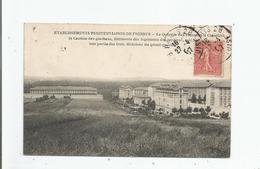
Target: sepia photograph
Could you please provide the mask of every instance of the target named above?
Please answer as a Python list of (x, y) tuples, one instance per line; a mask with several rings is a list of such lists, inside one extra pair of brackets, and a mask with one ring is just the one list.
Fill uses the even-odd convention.
[(203, 158), (230, 158), (232, 105), (231, 65), (232, 61), (232, 26), (228, 25), (152, 25), (82, 24), (70, 24), (24, 23), (24, 60), (23, 113), (23, 154), (37, 156), (85, 156), (120, 157), (150, 157)]

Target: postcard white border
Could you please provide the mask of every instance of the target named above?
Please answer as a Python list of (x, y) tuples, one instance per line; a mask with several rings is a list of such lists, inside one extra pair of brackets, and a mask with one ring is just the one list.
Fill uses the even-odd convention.
[[(142, 1), (136, 0), (127, 1), (113, 0), (109, 1), (103, 0), (88, 1), (78, 0), (69, 1), (67, 0), (60, 1), (46, 0), (3, 0), (3, 7), (3, 83), (3, 111), (3, 132), (3, 168), (35, 169), (52, 168), (94, 168), (98, 169), (102, 168), (125, 169), (131, 168), (154, 169), (158, 168), (162, 169), (175, 168), (181, 169), (200, 168), (220, 169), (227, 168), (238, 168), (260, 169), (260, 137), (259, 133), (260, 125), (259, 121), (260, 117), (259, 108), (255, 109), (258, 105), (260, 95), (259, 88), (260, 84), (259, 77), (260, 72), (259, 67), (260, 60), (257, 51), (259, 47), (259, 35), (258, 33), (260, 25), (257, 21), (257, 13), (259, 5), (258, 1), (219, 0), (211, 3), (205, 0), (193, 1), (195, 0), (163, 0), (159, 1), (151, 0), (146, 0)], [(172, 158), (148, 158), (90, 157), (67, 157), (23, 156), (23, 109), (23, 24), (26, 22), (49, 23), (94, 23), (117, 24), (204, 24), (216, 25), (221, 24), (233, 25), (232, 87), (232, 129), (231, 157), (228, 159), (202, 159)], [(251, 8), (245, 8), (246, 4)]]

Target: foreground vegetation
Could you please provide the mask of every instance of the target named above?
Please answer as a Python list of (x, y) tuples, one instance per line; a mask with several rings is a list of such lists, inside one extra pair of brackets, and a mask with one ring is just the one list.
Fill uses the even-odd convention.
[(229, 157), (230, 151), (230, 120), (188, 119), (169, 117), (161, 117), (129, 114), (107, 101), (96, 101), (74, 100), (70, 102), (58, 99), (51, 102), (28, 102), (25, 104), (24, 125), (24, 154), (29, 155), (77, 155), (100, 156), (125, 156), (172, 157)]

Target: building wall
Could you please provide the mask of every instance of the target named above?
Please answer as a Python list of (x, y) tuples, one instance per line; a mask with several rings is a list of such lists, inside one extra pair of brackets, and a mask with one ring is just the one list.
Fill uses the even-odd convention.
[(218, 106), (218, 98), (217, 100), (218, 96), (217, 98), (218, 94), (218, 90), (217, 89), (213, 87), (210, 87), (206, 89), (206, 105), (209, 106), (213, 107), (214, 106)]
[(122, 99), (132, 98), (132, 90), (129, 88), (119, 88), (119, 98)]
[(156, 87), (149, 86), (148, 89), (148, 97), (150, 97), (153, 101), (154, 99), (154, 94), (156, 89), (154, 88)]
[(149, 97), (137, 97), (133, 96), (134, 102), (134, 104), (141, 105), (143, 105), (142, 102), (144, 99), (147, 104), (147, 101), (151, 98)]
[(143, 97), (148, 97), (148, 88), (147, 90), (145, 89), (134, 89), (133, 92), (133, 96), (137, 96), (138, 98), (138, 96)]
[(112, 91), (112, 98), (118, 98), (119, 96), (119, 92), (118, 91), (114, 91), (113, 93)]
[(43, 96), (44, 95), (48, 95), (49, 97), (53, 95), (57, 98), (64, 98), (64, 96), (69, 96), (73, 99), (83, 99), (98, 100), (103, 100), (103, 95), (77, 95), (73, 94), (75, 95), (61, 94), (41, 94), (29, 93), (25, 93), (24, 96), (24, 98), (31, 99), (35, 99)]
[(171, 112), (174, 107), (178, 109), (181, 107), (184, 109), (188, 107), (188, 94), (187, 92), (183, 93), (176, 92), (166, 93), (160, 91), (156, 91), (154, 97), (154, 98), (156, 105), (156, 109), (160, 109), (160, 108), (167, 112)]
[(208, 87), (206, 91), (206, 104), (207, 106), (216, 107), (223, 107), (221, 108), (231, 107), (231, 88), (222, 88)]
[(188, 90), (188, 96), (190, 100), (193, 94), (195, 94), (197, 98), (200, 96), (201, 96), (202, 100), (205, 94), (206, 96), (206, 88), (200, 87), (187, 87), (189, 88), (184, 88)]
[(139, 105), (143, 105), (142, 103), (143, 99), (147, 104), (147, 102), (150, 98), (148, 95), (148, 88), (144, 87), (140, 87), (138, 88), (134, 88), (133, 91), (133, 97), (134, 103)]
[(95, 95), (97, 94), (97, 91), (95, 90), (31, 90), (30, 93), (35, 94), (78, 94)]
[(231, 88), (222, 88), (218, 89), (220, 90), (220, 106), (223, 107), (231, 107)]
[(74, 99), (82, 99), (97, 100), (103, 100), (103, 95), (71, 95), (71, 98)]

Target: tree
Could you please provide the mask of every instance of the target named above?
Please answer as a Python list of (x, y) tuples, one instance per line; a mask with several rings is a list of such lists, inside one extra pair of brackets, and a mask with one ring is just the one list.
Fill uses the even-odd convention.
[(200, 95), (199, 95), (198, 99), (198, 103), (201, 104), (202, 104), (202, 99)]
[(204, 108), (200, 108), (199, 111), (200, 112), (202, 112), (206, 110)]
[(156, 104), (154, 100), (153, 101), (152, 99), (150, 108), (153, 110), (155, 110)]
[(206, 102), (206, 95), (204, 95), (203, 100), (204, 105)]
[(150, 97), (147, 102), (148, 108), (151, 108), (151, 103), (152, 101)]
[(193, 110), (194, 112), (198, 112), (199, 110), (196, 106)]
[(49, 97), (48, 95), (44, 95), (42, 98), (44, 99), (42, 100), (46, 100), (50, 98)]
[(55, 95), (53, 95), (49, 97), (51, 98), (49, 99), (55, 99), (56, 98)]
[(175, 108), (172, 108), (172, 113), (174, 113), (174, 114), (178, 111), (177, 108), (173, 107)]
[(192, 107), (188, 106), (190, 107), (187, 107), (186, 111), (187, 113), (191, 113), (192, 111)]
[(30, 88), (32, 88), (32, 84), (29, 82), (30, 83), (25, 83), (24, 86), (24, 93), (30, 93)]
[(220, 117), (224, 119), (228, 119), (229, 113), (230, 112), (222, 112), (221, 114), (220, 112)]
[(207, 113), (208, 115), (211, 110), (211, 107), (209, 106), (207, 106), (205, 110)]
[(181, 115), (184, 111), (185, 110), (181, 107), (180, 106), (179, 110), (178, 110)]
[(145, 105), (146, 104), (145, 100), (142, 100), (142, 104)]
[(195, 94), (193, 92), (191, 100), (192, 103), (196, 103), (197, 102), (197, 98)]
[(206, 117), (207, 115), (207, 114), (204, 108), (200, 108), (199, 110), (200, 112), (202, 117)]

